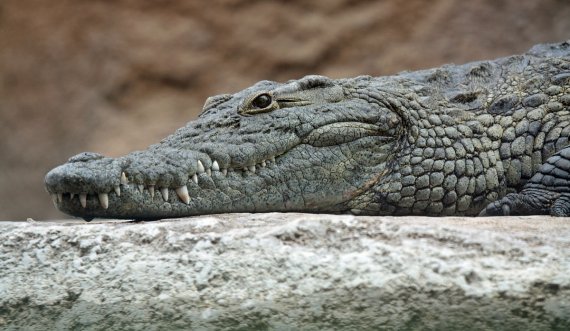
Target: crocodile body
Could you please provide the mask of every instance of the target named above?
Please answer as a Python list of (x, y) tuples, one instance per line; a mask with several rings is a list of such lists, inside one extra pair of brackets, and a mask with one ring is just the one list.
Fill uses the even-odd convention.
[(320, 76), (310, 76), (284, 83), (262, 81), (238, 93), (219, 95), (208, 99), (200, 116), (157, 144), (118, 158), (109, 158), (93, 153), (81, 153), (47, 174), (45, 184), (57, 207), (66, 213), (88, 219), (97, 217), (114, 218), (153, 219), (213, 213), (289, 211), (393, 215), (479, 215), (539, 214), (568, 215), (570, 208), (570, 42), (539, 45), (522, 55), (382, 77), (365, 76), (335, 80)]

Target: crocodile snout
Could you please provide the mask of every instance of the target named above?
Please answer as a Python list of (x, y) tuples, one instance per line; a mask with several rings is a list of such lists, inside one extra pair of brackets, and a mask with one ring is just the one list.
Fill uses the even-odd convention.
[(93, 153), (81, 153), (69, 159), (67, 163), (57, 167), (46, 174), (45, 181), (46, 189), (50, 194), (54, 202), (58, 208), (65, 203), (69, 203), (77, 196), (78, 203), (84, 208), (86, 208), (88, 195), (96, 196), (102, 208), (107, 209), (109, 205), (109, 195), (112, 191), (120, 197), (120, 185), (121, 167), (119, 163), (116, 159), (106, 158), (99, 154)]

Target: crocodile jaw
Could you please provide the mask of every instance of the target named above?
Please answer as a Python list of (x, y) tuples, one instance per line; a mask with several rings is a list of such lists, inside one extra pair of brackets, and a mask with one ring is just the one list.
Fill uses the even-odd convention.
[[(259, 207), (261, 186), (280, 171), (277, 162), (281, 162), (281, 157), (271, 157), (256, 164), (239, 169), (221, 168), (215, 159), (207, 166), (200, 160), (196, 160), (196, 172), (187, 174), (188, 179), (182, 179), (183, 183), (169, 184), (146, 181), (138, 178), (135, 168), (127, 166), (123, 170), (119, 165), (124, 163), (130, 156), (117, 159), (103, 159), (108, 170), (103, 171), (88, 169), (85, 164), (73, 162), (65, 164), (50, 171), (46, 177), (46, 184), (51, 195), (58, 209), (66, 213), (88, 219), (99, 217), (150, 219), (185, 216), (210, 213), (254, 211)], [(279, 203), (270, 203), (271, 198), (267, 192), (264, 196), (267, 205), (274, 209), (279, 209)], [(283, 209), (295, 203), (282, 200)], [(137, 155), (139, 162), (142, 155)]]
[[(229, 212), (259, 212), (280, 211), (341, 212), (349, 209), (345, 203), (372, 185), (375, 174), (382, 173), (384, 162), (352, 162), (347, 158), (338, 159), (335, 155), (325, 162), (319, 156), (323, 154), (342, 155), (342, 150), (349, 150), (351, 143), (341, 146), (336, 146), (325, 151), (321, 148), (301, 144), (280, 155), (272, 156), (253, 165), (241, 168), (221, 168), (216, 160), (209, 162), (196, 161), (197, 171), (170, 188), (154, 182), (144, 183), (137, 179), (137, 174), (128, 172), (134, 168), (127, 166), (123, 172), (121, 166), (127, 164), (129, 156), (116, 159), (103, 158), (97, 161), (105, 161), (108, 171), (87, 170), (85, 164), (74, 162), (68, 163), (54, 169), (46, 176), (46, 184), (56, 207), (65, 213), (87, 219), (101, 218), (154, 219)], [(368, 148), (378, 144), (377, 138), (355, 140), (352, 144)], [(391, 148), (388, 144), (379, 148), (378, 161), (387, 155)], [(352, 174), (362, 173), (356, 176), (347, 176), (348, 171)]]

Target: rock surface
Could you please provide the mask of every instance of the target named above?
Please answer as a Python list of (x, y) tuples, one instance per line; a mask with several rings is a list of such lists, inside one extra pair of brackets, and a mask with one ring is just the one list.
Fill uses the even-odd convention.
[(570, 32), (570, 2), (561, 0), (482, 0), (478, 1), (446, 0), (433, 1), (417, 0), (338, 0), (316, 1), (299, 0), (277, 1), (231, 0), (191, 1), (159, 0), (83, 0), (67, 1), (1, 0), (0, 5), (0, 164), (0, 219), (61, 218), (43, 189), (43, 178), (48, 170), (80, 152), (91, 151), (113, 156), (143, 148), (158, 141), (196, 116), (208, 95), (236, 92), (262, 79), (281, 81), (299, 78), (307, 74), (322, 74), (337, 78), (363, 74), (380, 75), (436, 66), (451, 62), (460, 63), (522, 53), (535, 44), (567, 40)]
[(0, 223), (0, 329), (5, 330), (266, 330), (570, 330), (570, 219), (548, 217), (466, 218), (358, 217), (341, 215), (273, 214), (228, 214), (144, 223), (113, 221), (86, 223), (70, 221), (56, 222), (20, 222)]

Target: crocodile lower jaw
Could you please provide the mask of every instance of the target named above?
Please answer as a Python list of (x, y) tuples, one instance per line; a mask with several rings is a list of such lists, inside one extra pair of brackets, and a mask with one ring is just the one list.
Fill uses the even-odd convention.
[[(53, 203), (58, 208), (62, 207), (62, 203), (79, 203), (82, 208), (87, 208), (88, 201), (98, 201), (89, 205), (98, 206), (103, 209), (109, 209), (110, 196), (115, 196), (117, 200), (121, 197), (121, 193), (127, 190), (134, 194), (140, 194), (146, 196), (151, 203), (157, 197), (168, 203), (170, 197), (178, 197), (177, 201), (188, 205), (192, 199), (187, 185), (175, 187), (157, 187), (154, 183), (137, 184), (129, 181), (127, 173), (122, 172), (120, 178), (120, 185), (115, 185), (112, 191), (106, 192), (50, 192)], [(188, 183), (192, 182), (198, 186), (200, 183), (200, 178), (205, 179), (205, 177), (220, 176), (225, 177), (229, 174), (234, 173), (239, 176), (245, 176), (255, 174), (263, 168), (271, 168), (276, 166), (276, 156), (271, 157), (253, 165), (240, 168), (220, 168), (218, 162), (214, 160), (211, 167), (205, 167), (199, 159), (197, 162), (197, 172), (190, 174)]]

